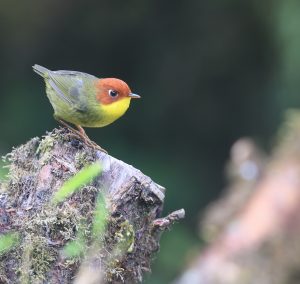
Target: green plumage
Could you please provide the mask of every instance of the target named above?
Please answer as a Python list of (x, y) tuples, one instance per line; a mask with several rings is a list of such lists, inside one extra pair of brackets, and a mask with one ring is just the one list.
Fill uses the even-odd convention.
[(46, 85), (46, 92), (50, 102), (53, 107), (55, 118), (60, 119), (78, 125), (89, 127), (97, 127), (97, 122), (101, 120), (101, 113), (99, 110), (99, 103), (96, 99), (96, 90), (95, 83), (98, 79), (94, 76), (82, 72), (59, 70), (61, 71), (52, 71), (39, 65), (34, 65), (33, 70), (38, 74), (44, 78)]

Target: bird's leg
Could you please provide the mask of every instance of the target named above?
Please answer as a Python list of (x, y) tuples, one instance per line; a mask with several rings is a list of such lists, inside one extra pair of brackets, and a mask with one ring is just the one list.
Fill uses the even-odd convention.
[(76, 126), (78, 130), (84, 137), (88, 138), (88, 137), (85, 131), (80, 125), (76, 125)]
[(89, 138), (82, 127), (78, 125), (75, 126), (79, 129), (77, 130), (72, 127), (67, 123), (54, 115), (54, 117), (60, 124), (68, 129), (69, 129), (71, 136), (79, 138), (86, 144), (91, 147), (95, 149), (97, 149), (106, 153), (108, 152), (102, 148)]
[(60, 124), (70, 130), (73, 134), (78, 135), (78, 131), (72, 127), (64, 121), (60, 119), (56, 119)]
[(85, 140), (85, 136), (84, 136), (77, 130), (72, 127), (67, 123), (61, 119), (58, 118), (54, 116), (55, 118), (62, 126), (67, 128), (71, 133), (68, 134), (68, 136), (77, 137), (78, 139), (78, 137), (84, 140)]
[(85, 143), (89, 145), (95, 149), (97, 149), (106, 153), (107, 153), (107, 151), (99, 146), (98, 144), (93, 141), (89, 138), (84, 130), (80, 125), (76, 125), (76, 126), (78, 130), (78, 131), (85, 142)]

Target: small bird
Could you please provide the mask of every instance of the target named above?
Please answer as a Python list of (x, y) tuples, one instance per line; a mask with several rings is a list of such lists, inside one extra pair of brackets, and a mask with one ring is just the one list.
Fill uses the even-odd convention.
[[(92, 75), (82, 72), (61, 70), (57, 71), (52, 71), (37, 64), (32, 67), (35, 72), (44, 78), (46, 85), (46, 92), (50, 102), (54, 110), (54, 118), (67, 127), (74, 133), (79, 136), (88, 144), (93, 146), (98, 145), (90, 140), (82, 127), (103, 127), (110, 124), (119, 118), (125, 113), (129, 106), (132, 98), (140, 98), (139, 95), (132, 93), (128, 85), (122, 80), (114, 78), (98, 78)], [(78, 131), (71, 127), (67, 123), (73, 124), (77, 127)]]

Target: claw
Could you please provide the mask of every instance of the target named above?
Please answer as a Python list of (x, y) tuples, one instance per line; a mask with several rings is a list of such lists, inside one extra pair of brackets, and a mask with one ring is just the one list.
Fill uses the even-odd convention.
[(90, 139), (87, 135), (84, 130), (81, 126), (77, 125), (75, 126), (79, 129), (77, 130), (75, 129), (68, 124), (64, 121), (58, 118), (55, 119), (62, 125), (68, 129), (69, 129), (70, 133), (68, 135), (75, 138), (79, 138), (88, 146), (94, 149), (95, 150), (99, 150), (107, 154), (108, 153), (105, 149), (101, 148), (98, 144)]

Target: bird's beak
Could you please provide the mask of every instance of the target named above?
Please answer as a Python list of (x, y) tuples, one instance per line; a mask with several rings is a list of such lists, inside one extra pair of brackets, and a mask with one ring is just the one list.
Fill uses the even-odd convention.
[(136, 99), (141, 98), (139, 95), (132, 93), (131, 94), (130, 92), (129, 97), (132, 98)]

